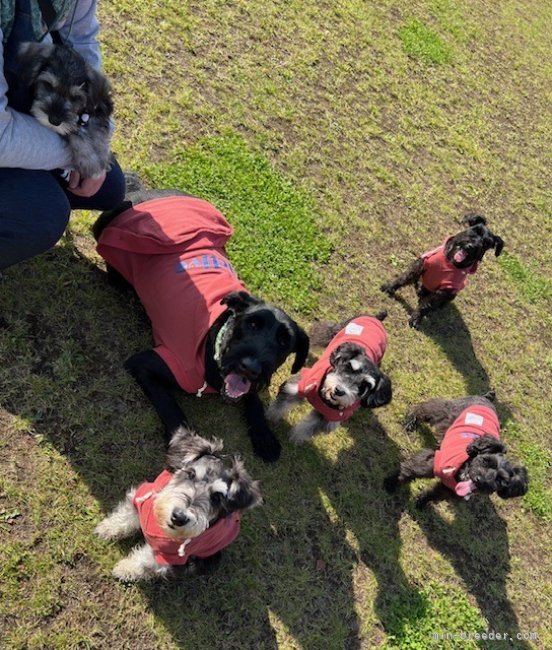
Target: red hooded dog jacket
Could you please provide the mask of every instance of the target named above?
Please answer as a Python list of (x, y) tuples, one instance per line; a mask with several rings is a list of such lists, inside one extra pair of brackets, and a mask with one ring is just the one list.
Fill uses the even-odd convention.
[(168, 537), (157, 523), (153, 511), (153, 505), (155, 497), (169, 482), (173, 475), (165, 470), (152, 483), (146, 482), (138, 486), (132, 503), (137, 509), (144, 538), (154, 552), (154, 558), (157, 563), (163, 565), (182, 565), (187, 563), (190, 557), (205, 558), (210, 557), (232, 543), (240, 533), (240, 512), (235, 512), (217, 521), (197, 537), (189, 539), (176, 539)]
[(447, 431), (439, 448), (435, 453), (434, 462), (434, 474), (449, 488), (455, 492), (458, 484), (455, 478), (456, 473), (469, 458), (466, 450), (469, 444), (477, 437), (487, 435), (500, 439), (500, 426), (496, 413), (492, 408), (481, 405), (474, 405), (464, 409)]
[(387, 334), (382, 322), (373, 317), (360, 317), (353, 320), (332, 339), (326, 348), (321, 358), (310, 368), (305, 368), (301, 370), (298, 386), (298, 397), (307, 399), (312, 406), (328, 421), (346, 421), (360, 406), (360, 399), (350, 406), (342, 410), (327, 405), (319, 395), (319, 390), (322, 385), (327, 374), (331, 371), (330, 356), (335, 349), (344, 343), (354, 343), (364, 348), (367, 355), (375, 364), (379, 365), (384, 354), (387, 344)]
[(450, 238), (449, 238), (441, 245), (433, 250), (422, 253), (423, 265), (423, 274), (421, 280), (423, 287), (429, 291), (434, 292), (440, 290), (449, 290), (456, 294), (465, 287), (467, 280), (467, 276), (476, 272), (478, 268), (478, 262), (475, 262), (470, 266), (463, 269), (457, 267), (445, 257), (445, 247)]
[(151, 321), (156, 352), (167, 364), (181, 388), (189, 393), (215, 392), (205, 384), (204, 365), (206, 337), (210, 328), (226, 307), (219, 302), (231, 292), (246, 290), (227, 258), (224, 247), (234, 231), (219, 211), (206, 201), (192, 197), (172, 196), (141, 203), (118, 215), (102, 232), (97, 245), (97, 252), (134, 287)]

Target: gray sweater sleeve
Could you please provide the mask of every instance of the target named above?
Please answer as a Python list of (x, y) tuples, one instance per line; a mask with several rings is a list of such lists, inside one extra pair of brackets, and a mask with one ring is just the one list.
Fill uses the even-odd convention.
[[(71, 167), (71, 155), (64, 141), (59, 135), (43, 126), (34, 117), (14, 111), (7, 106), (7, 85), (3, 72), (3, 60), (2, 32), (0, 29), (0, 168), (11, 167), (45, 170)], [(100, 64), (99, 46), (97, 41), (98, 25), (96, 17), (96, 0), (79, 0), (73, 19), (69, 18), (66, 24), (59, 28), (60, 32), (83, 56), (94, 67), (99, 68)]]

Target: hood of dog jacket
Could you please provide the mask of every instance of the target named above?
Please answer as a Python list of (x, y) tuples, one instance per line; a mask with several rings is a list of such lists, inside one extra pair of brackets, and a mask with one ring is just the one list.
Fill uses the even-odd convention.
[(435, 453), (434, 462), (434, 476), (438, 477), (447, 487), (456, 493), (460, 491), (455, 476), (462, 466), (469, 458), (466, 449), (473, 440), (479, 436), (488, 435), (500, 439), (500, 427), (497, 415), (492, 408), (481, 405), (474, 405), (464, 409), (446, 432), (439, 448)]
[(165, 469), (152, 483), (146, 482), (138, 486), (132, 503), (138, 511), (142, 532), (147, 543), (153, 549), (155, 561), (162, 565), (185, 565), (191, 557), (205, 558), (210, 557), (232, 543), (240, 533), (240, 512), (235, 512), (218, 520), (198, 537), (189, 539), (176, 539), (168, 537), (157, 523), (153, 511), (153, 505), (156, 495), (166, 486), (173, 475)]
[(448, 260), (445, 254), (445, 249), (447, 242), (452, 238), (447, 238), (442, 245), (432, 250), (422, 254), (423, 264), (423, 274), (421, 280), (423, 287), (429, 291), (434, 292), (440, 290), (448, 290), (456, 294), (465, 287), (467, 280), (467, 276), (476, 272), (478, 268), (478, 262), (474, 262), (471, 266), (462, 269), (455, 266), (452, 262)]
[(323, 384), (326, 376), (332, 369), (330, 362), (330, 356), (335, 349), (346, 342), (354, 343), (362, 347), (373, 363), (379, 365), (386, 349), (388, 339), (386, 331), (381, 321), (373, 317), (360, 317), (353, 320), (332, 339), (317, 362), (310, 368), (305, 368), (301, 370), (298, 386), (298, 396), (307, 400), (327, 421), (336, 422), (343, 422), (349, 419), (360, 406), (360, 399), (344, 409), (333, 408), (324, 402), (319, 393), (320, 388)]
[(231, 292), (246, 290), (227, 258), (224, 246), (233, 233), (233, 229), (220, 212), (208, 202), (192, 197), (173, 196), (145, 202), (121, 213), (102, 231), (96, 251), (134, 287), (151, 321), (156, 352), (167, 364), (181, 388), (189, 393), (215, 392), (205, 382), (205, 344), (209, 329), (226, 308), (219, 301)]

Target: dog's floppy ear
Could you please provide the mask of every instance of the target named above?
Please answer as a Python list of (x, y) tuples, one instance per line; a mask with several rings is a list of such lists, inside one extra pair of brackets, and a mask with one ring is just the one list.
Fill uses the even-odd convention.
[(493, 246), (495, 249), (495, 257), (497, 257), (501, 254), (504, 247), (504, 242), (501, 237), (495, 235), (493, 238), (494, 242)]
[(88, 99), (90, 105), (86, 107), (90, 114), (96, 115), (105, 119), (110, 117), (113, 112), (113, 103), (110, 83), (104, 75), (90, 66), (87, 66), (88, 84)]
[(43, 43), (27, 42), (21, 44), (18, 53), (18, 74), (19, 78), (27, 80), (28, 84), (32, 85), (42, 71), (45, 63), (50, 55), (55, 46), (53, 44)]
[(391, 402), (392, 398), (392, 386), (390, 378), (383, 373), (380, 373), (376, 384), (373, 390), (371, 391), (361, 399), (361, 405), (366, 408), (377, 408), (385, 405)]
[(486, 218), (481, 215), (474, 213), (470, 213), (466, 214), (462, 220), (462, 223), (470, 227), (473, 227), (480, 224), (485, 226), (487, 222)]
[(504, 499), (522, 496), (527, 492), (529, 483), (528, 474), (526, 468), (522, 466), (510, 466), (510, 475), (504, 482), (498, 479), (501, 484), (497, 489), (498, 496)]
[(307, 359), (310, 345), (310, 341), (309, 337), (303, 329), (293, 321), (293, 326), (295, 337), (295, 345), (293, 349), (295, 353), (295, 358), (292, 367), (291, 372), (294, 373), (298, 372), (304, 365)]
[(223, 449), (223, 444), (221, 440), (217, 438), (210, 440), (203, 438), (192, 431), (184, 427), (179, 427), (174, 433), (169, 444), (169, 447), (165, 464), (167, 470), (174, 472), (181, 468), (188, 463), (192, 462), (205, 455), (216, 455)]
[(506, 447), (501, 441), (494, 437), (489, 435), (484, 435), (477, 438), (467, 446), (466, 451), (469, 457), (472, 458), (480, 454), (491, 454), (500, 453), (504, 454), (506, 451)]
[(259, 487), (259, 482), (252, 480), (245, 468), (240, 456), (232, 458), (232, 465), (228, 473), (228, 487), (223, 504), (224, 508), (229, 512), (237, 511), (255, 507), (262, 504), (263, 502)]
[(226, 306), (236, 314), (243, 312), (252, 306), (262, 303), (262, 301), (254, 296), (244, 291), (236, 291), (230, 293), (221, 300), (221, 304)]

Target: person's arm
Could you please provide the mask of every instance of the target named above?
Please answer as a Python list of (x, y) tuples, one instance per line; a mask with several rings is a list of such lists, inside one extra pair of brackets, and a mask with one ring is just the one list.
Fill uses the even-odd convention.
[(0, 30), (0, 168), (19, 168), (41, 170), (49, 170), (68, 167), (71, 162), (71, 156), (68, 147), (59, 135), (43, 126), (34, 117), (14, 111), (7, 106), (7, 92), (8, 88), (3, 71), (4, 63), (2, 39), (2, 30)]
[(73, 15), (72, 10), (64, 24), (58, 30), (64, 42), (69, 42), (80, 55), (93, 67), (98, 70), (101, 70), (101, 57), (98, 39), (99, 26), (96, 14), (97, 0), (78, 0)]

